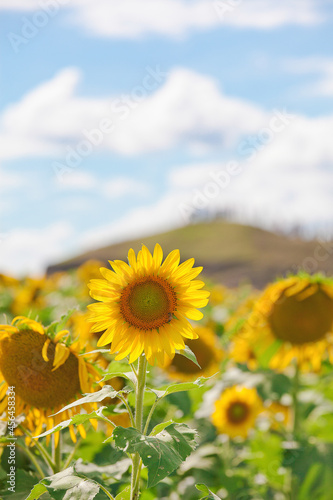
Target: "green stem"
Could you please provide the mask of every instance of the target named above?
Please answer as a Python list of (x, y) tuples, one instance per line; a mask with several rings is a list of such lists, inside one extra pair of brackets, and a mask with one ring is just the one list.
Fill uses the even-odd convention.
[[(299, 438), (299, 430), (300, 432), (299, 425), (300, 421), (299, 420), (299, 402), (298, 397), (300, 386), (300, 376), (299, 367), (297, 363), (295, 366), (295, 371), (293, 379), (292, 397), (293, 405), (293, 425), (292, 432), (294, 441), (297, 442)], [(298, 486), (297, 479), (294, 474), (294, 462), (291, 467), (291, 494), (290, 496), (291, 500), (296, 500), (298, 496)]]
[(77, 441), (72, 451), (67, 458), (63, 466), (63, 468), (64, 470), (68, 468), (70, 464), (74, 457), (74, 456), (82, 441), (82, 440), (81, 436)]
[(137, 379), (138, 379), (138, 373), (134, 364), (132, 363), (131, 362), (130, 367), (131, 369)]
[(160, 400), (160, 398), (156, 398), (156, 399), (152, 406), (146, 421), (144, 429), (143, 434), (146, 435), (148, 430), (149, 425), (154, 412)]
[(293, 381), (293, 392), (292, 390), (293, 408), (294, 412), (293, 419), (293, 436), (295, 440), (297, 440), (299, 433), (299, 408), (298, 395), (300, 386), (299, 373), (299, 368), (297, 364), (295, 367), (295, 371)]
[(118, 395), (119, 399), (122, 401), (126, 408), (129, 414), (130, 419), (132, 427), (135, 427), (135, 423), (133, 414), (131, 409), (125, 397)]
[(28, 457), (35, 467), (40, 477), (40, 479), (42, 479), (46, 476), (45, 475), (42, 469), (39, 464), (37, 459), (34, 454), (30, 451), (28, 447), (22, 446), (20, 444), (16, 443), (16, 446), (22, 450)]
[[(147, 360), (143, 354), (139, 359), (138, 373), (138, 377), (136, 387), (136, 397), (135, 420), (135, 428), (140, 432), (142, 432), (143, 426), (143, 411), (144, 395), (146, 382)], [(131, 500), (136, 500), (139, 498), (140, 480), (140, 474), (142, 465), (139, 454), (135, 453), (132, 460), (133, 464), (132, 468), (131, 487)]]
[(39, 441), (38, 439), (35, 439), (29, 431), (21, 425), (19, 427), (22, 431), (25, 434), (33, 441), (36, 447), (40, 453), (45, 462), (51, 469), (54, 473), (55, 467), (55, 465), (49, 453)]
[(53, 459), (55, 466), (54, 474), (55, 473), (57, 473), (61, 471), (61, 439), (62, 437), (60, 432), (58, 442), (59, 443), (55, 444), (56, 434), (52, 434), (52, 445)]

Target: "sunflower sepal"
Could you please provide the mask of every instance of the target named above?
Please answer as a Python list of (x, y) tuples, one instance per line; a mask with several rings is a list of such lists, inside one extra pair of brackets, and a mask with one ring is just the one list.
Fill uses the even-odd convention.
[(78, 312), (80, 308), (77, 307), (69, 309), (65, 314), (62, 315), (58, 321), (53, 322), (45, 328), (46, 334), (52, 338), (56, 336), (59, 332), (65, 329), (68, 322), (72, 316), (74, 314)]

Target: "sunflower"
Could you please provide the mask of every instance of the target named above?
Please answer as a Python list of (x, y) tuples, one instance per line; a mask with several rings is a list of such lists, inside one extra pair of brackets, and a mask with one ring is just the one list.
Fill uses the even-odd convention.
[(91, 331), (105, 331), (98, 342), (98, 347), (111, 343), (111, 353), (117, 353), (116, 360), (120, 360), (129, 355), (129, 362), (133, 363), (144, 352), (149, 363), (153, 366), (156, 362), (163, 367), (168, 357), (173, 359), (176, 349), (185, 349), (184, 339), (194, 339), (199, 338), (188, 320), (200, 320), (204, 315), (196, 309), (207, 305), (209, 292), (201, 290), (204, 285), (203, 281), (195, 280), (202, 268), (193, 268), (194, 258), (190, 259), (179, 265), (180, 259), (179, 249), (172, 251), (162, 263), (163, 255), (161, 247), (157, 244), (152, 255), (144, 245), (136, 257), (133, 249), (129, 249), (128, 258), (129, 264), (119, 260), (109, 261), (114, 271), (104, 268), (99, 269), (104, 279), (92, 279), (89, 285), (91, 296), (101, 302), (87, 306), (92, 313), (90, 320), (94, 324)]
[(199, 336), (197, 340), (186, 339), (185, 343), (188, 345), (195, 355), (201, 368), (187, 358), (177, 353), (172, 360), (168, 359), (165, 368), (170, 377), (182, 381), (188, 381), (196, 379), (199, 376), (209, 377), (219, 371), (220, 367), (220, 363), (223, 358), (223, 352), (218, 343), (218, 339), (213, 330), (209, 328), (201, 326), (195, 327), (195, 331)]
[(269, 365), (272, 369), (283, 369), (295, 361), (301, 369), (319, 371), (321, 367), (322, 360), (326, 357), (333, 363), (333, 281), (317, 275), (313, 276), (303, 274), (281, 280), (269, 286), (255, 305), (253, 311), (244, 327), (243, 337), (252, 347), (255, 354), (260, 362), (260, 357), (270, 350), (274, 350)]
[(222, 434), (227, 434), (230, 438), (240, 437), (245, 438), (248, 436), (249, 430), (253, 428), (258, 415), (262, 412), (262, 403), (255, 389), (237, 386), (234, 386), (225, 390), (215, 404), (215, 410), (212, 416), (213, 423), (217, 429)]
[[(15, 387), (15, 404), (16, 416), (24, 414), (26, 419), (23, 425), (35, 435), (39, 435), (45, 423), (47, 429), (51, 429), (63, 420), (69, 419), (75, 414), (81, 412), (78, 406), (55, 415), (59, 411), (66, 405), (81, 397), (82, 393), (92, 392), (93, 383), (100, 379), (100, 374), (80, 353), (79, 342), (70, 343), (69, 332), (64, 330), (52, 336), (48, 334), (45, 328), (38, 322), (21, 316), (14, 319), (11, 326), (7, 325), (0, 325), (0, 415), (7, 411), (8, 405), (7, 391), (9, 387)], [(84, 409), (89, 413), (95, 410), (98, 406), (94, 403), (84, 405)], [(74, 427), (70, 425), (69, 429), (72, 440), (77, 441)], [(86, 436), (83, 425), (79, 425), (78, 430), (82, 437)], [(59, 433), (55, 433), (56, 444), (59, 438)], [(91, 420), (92, 425), (96, 426), (96, 421)]]

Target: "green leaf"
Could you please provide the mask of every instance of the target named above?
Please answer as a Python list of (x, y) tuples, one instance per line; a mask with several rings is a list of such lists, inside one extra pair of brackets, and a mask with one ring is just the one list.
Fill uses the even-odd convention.
[(301, 486), (299, 492), (298, 496), (299, 500), (307, 500), (309, 499), (311, 495), (311, 491), (314, 484), (319, 477), (323, 477), (323, 465), (320, 463), (314, 463), (310, 468), (308, 472), (304, 481), (303, 481)]
[(166, 388), (162, 397), (164, 397), (170, 394), (187, 391), (191, 390), (196, 389), (199, 387), (202, 387), (209, 378), (199, 377), (196, 381), (192, 382), (189, 382), (174, 384)]
[(108, 367), (107, 371), (106, 372), (101, 380), (101, 382), (107, 381), (113, 378), (117, 377), (121, 377), (125, 378), (135, 385), (136, 381), (136, 377), (132, 371), (128, 371), (130, 366), (126, 363), (122, 362), (112, 361)]
[(258, 360), (260, 365), (265, 368), (269, 368), (269, 363), (272, 358), (277, 352), (281, 346), (282, 342), (283, 341), (277, 340), (276, 339), (263, 353), (260, 353), (260, 356), (256, 350), (256, 355), (258, 356)]
[(95, 419), (104, 421), (111, 424), (110, 420), (103, 415), (103, 411), (108, 407), (103, 406), (96, 411), (92, 412), (89, 414), (79, 414), (75, 415), (69, 419), (61, 422), (56, 426), (46, 431), (38, 436), (34, 436), (37, 438), (44, 437), (48, 435), (52, 434), (70, 426), (71, 425), (77, 425), (82, 424), (91, 419)]
[(106, 384), (101, 390), (91, 393), (90, 393), (83, 397), (66, 406), (54, 415), (56, 415), (64, 411), (74, 407), (79, 406), (86, 403), (101, 402), (107, 398), (116, 398), (120, 394), (126, 393), (128, 391), (115, 391), (113, 387)]
[(185, 357), (191, 361), (195, 364), (201, 369), (201, 367), (198, 362), (195, 355), (188, 345), (187, 345), (184, 347), (186, 348), (178, 351), (177, 349), (176, 353)]
[(168, 421), (157, 425), (153, 428), (153, 429), (149, 435), (151, 436), (155, 436), (160, 432), (173, 423), (175, 423), (171, 420)]
[(247, 460), (251, 464), (255, 465), (257, 471), (258, 470), (266, 476), (270, 484), (277, 488), (281, 487), (285, 479), (283, 475), (280, 473), (281, 469), (283, 456), (282, 437), (274, 434), (262, 433), (257, 433), (251, 443), (251, 451), (252, 453)]
[(196, 489), (204, 493), (205, 493), (206, 497), (202, 497), (202, 500), (221, 500), (220, 497), (219, 497), (210, 490), (205, 484), (201, 483), (195, 485)]
[(4, 500), (8, 498), (8, 500), (25, 500), (30, 493), (35, 484), (38, 482), (38, 478), (21, 469), (17, 469), (15, 475), (15, 493), (7, 489), (9, 485), (7, 482), (6, 486), (6, 490), (0, 492), (0, 499)]
[(119, 481), (123, 475), (127, 472), (132, 463), (131, 459), (127, 458), (122, 459), (116, 461), (116, 463), (108, 465), (100, 466), (94, 463), (84, 464), (80, 458), (75, 464), (75, 470), (80, 476), (84, 475), (91, 479), (94, 479), (98, 481), (102, 481), (104, 477), (111, 477)]
[(61, 316), (59, 321), (56, 321), (50, 324), (47, 328), (47, 333), (50, 334), (55, 334), (61, 331), (62, 330), (66, 329), (66, 326), (69, 320), (73, 314), (78, 312), (78, 308), (74, 307)]
[(52, 476), (46, 477), (40, 482), (42, 483), (52, 495), (55, 500), (93, 500), (100, 490), (99, 485), (94, 481), (84, 478), (78, 476), (73, 466), (69, 468)]
[(128, 486), (123, 490), (116, 496), (115, 500), (132, 500), (130, 499), (131, 493), (131, 488), (132, 487)]
[(37, 500), (43, 494), (48, 491), (45, 485), (40, 483), (36, 485), (35, 485), (33, 489), (31, 491), (29, 495), (26, 499), (27, 500)]
[(113, 432), (115, 445), (120, 449), (129, 453), (134, 453), (138, 452), (148, 470), (148, 480), (147, 487), (150, 488), (172, 473), (190, 454), (192, 450), (196, 449), (197, 444), (195, 439), (196, 435), (196, 431), (183, 424), (171, 424), (166, 428), (155, 436), (145, 436), (134, 428), (129, 428), (117, 427)]

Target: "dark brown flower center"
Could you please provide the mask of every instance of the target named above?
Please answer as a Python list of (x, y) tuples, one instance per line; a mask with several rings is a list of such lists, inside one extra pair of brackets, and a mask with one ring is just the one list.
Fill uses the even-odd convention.
[(195, 374), (199, 373), (207, 368), (214, 359), (214, 353), (210, 347), (202, 341), (200, 337), (198, 339), (192, 340), (186, 340), (186, 345), (188, 345), (195, 355), (199, 364), (201, 367), (201, 369), (194, 363), (190, 360), (180, 354), (176, 354), (171, 363), (170, 367), (171, 371), (175, 371), (186, 374)]
[(275, 303), (271, 314), (269, 317), (269, 323), (276, 338), (284, 341), (288, 341), (294, 344), (302, 344), (321, 340), (326, 334), (332, 330), (333, 318), (333, 301), (319, 288), (316, 292), (304, 299), (300, 301), (301, 295), (307, 290), (303, 290), (300, 294), (288, 297), (283, 293), (279, 301)]
[(233, 423), (235, 424), (239, 424), (246, 420), (248, 416), (249, 412), (249, 408), (247, 404), (243, 402), (233, 402), (235, 403), (231, 403), (227, 411), (228, 420)]

